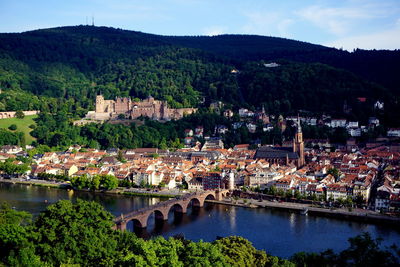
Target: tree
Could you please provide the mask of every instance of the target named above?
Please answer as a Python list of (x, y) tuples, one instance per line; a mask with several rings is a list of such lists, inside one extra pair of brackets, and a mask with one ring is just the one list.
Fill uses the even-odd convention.
[(78, 199), (75, 204), (67, 200), (61, 200), (56, 203), (51, 205), (43, 212), (39, 216), (35, 223), (35, 230), (37, 234), (36, 240), (36, 250), (46, 262), (56, 266), (66, 263), (80, 264), (83, 266), (92, 266), (111, 265), (112, 259), (115, 255), (117, 245), (112, 228), (114, 224), (112, 221), (113, 216), (108, 212), (98, 203), (85, 201)]
[(100, 178), (101, 185), (104, 189), (109, 190), (110, 190), (114, 189), (118, 187), (118, 180), (115, 176), (111, 175), (101, 175)]
[(19, 110), (17, 112), (16, 110), (15, 117), (19, 119), (23, 119), (25, 117), (25, 113), (24, 115), (23, 111)]
[(340, 170), (339, 170), (336, 168), (330, 168), (329, 170), (328, 168), (327, 174), (329, 174), (333, 176), (334, 176), (335, 180), (337, 181), (339, 178), (341, 174)]
[(17, 130), (17, 125), (15, 124), (11, 124), (8, 128), (8, 129), (13, 131)]
[(71, 185), (75, 188), (79, 189), (80, 190), (85, 188), (89, 188), (90, 187), (90, 183), (89, 180), (86, 175), (81, 175), (83, 176), (72, 177), (71, 180)]
[(339, 264), (343, 263), (348, 266), (395, 266), (399, 264), (399, 257), (387, 250), (382, 250), (380, 247), (381, 239), (373, 239), (369, 233), (366, 232), (362, 234), (352, 238), (348, 240), (350, 244), (349, 248), (341, 252), (339, 256)]
[(7, 203), (3, 203), (0, 207), (0, 266), (39, 266), (43, 266), (39, 257), (35, 254), (34, 245), (30, 240), (33, 234), (25, 225), (31, 223), (31, 214), (26, 212), (13, 210)]
[(277, 189), (275, 185), (272, 185), (269, 189), (269, 194), (270, 194), (274, 196), (277, 194)]
[(0, 162), (0, 170), (9, 175), (19, 175), (27, 172), (30, 168), (31, 167), (27, 164), (23, 164), (19, 165), (13, 163), (12, 161), (7, 160), (4, 162)]
[(120, 150), (119, 149), (118, 154), (116, 159), (122, 163), (126, 163), (126, 160), (123, 155), (122, 150)]
[(98, 175), (94, 175), (96, 176), (93, 176), (90, 184), (90, 189), (94, 190), (98, 190), (100, 188), (101, 180), (99, 176)]
[(289, 262), (285, 260), (281, 260), (276, 257), (269, 256), (263, 251), (256, 250), (249, 241), (241, 237), (235, 236), (224, 238), (218, 240), (214, 242), (224, 256), (226, 261), (229, 266), (291, 266), (295, 266)]

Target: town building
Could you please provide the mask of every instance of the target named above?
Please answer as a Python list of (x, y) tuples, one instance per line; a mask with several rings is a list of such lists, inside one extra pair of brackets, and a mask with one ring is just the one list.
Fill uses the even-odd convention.
[(304, 145), (301, 126), (300, 124), (300, 120), (298, 117), (297, 124), (297, 131), (291, 147), (275, 147), (265, 146), (261, 147), (257, 150), (255, 155), (255, 159), (264, 159), (271, 163), (283, 165), (295, 164), (298, 167), (305, 165), (304, 150)]

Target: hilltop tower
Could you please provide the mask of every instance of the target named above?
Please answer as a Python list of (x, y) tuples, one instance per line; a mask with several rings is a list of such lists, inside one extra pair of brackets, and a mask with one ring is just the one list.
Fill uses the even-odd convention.
[(294, 140), (293, 141), (293, 152), (297, 152), (299, 156), (298, 163), (298, 167), (302, 166), (305, 164), (304, 155), (304, 144), (303, 139), (301, 126), (299, 117), (298, 115), (297, 124), (297, 129)]
[(103, 113), (105, 109), (104, 106), (105, 102), (104, 101), (104, 97), (101, 95), (97, 95), (96, 98), (96, 113)]

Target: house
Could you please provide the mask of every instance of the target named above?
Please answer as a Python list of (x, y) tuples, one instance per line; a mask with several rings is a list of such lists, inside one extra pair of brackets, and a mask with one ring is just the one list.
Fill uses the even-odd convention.
[(193, 136), (193, 130), (191, 129), (185, 129), (184, 133), (186, 137), (190, 137)]
[(0, 150), (1, 153), (14, 154), (16, 154), (22, 151), (22, 147), (14, 145), (5, 145), (1, 147)]
[(194, 132), (195, 137), (200, 138), (202, 138), (204, 133), (204, 130), (203, 126), (197, 126), (195, 129), (195, 134)]
[(355, 137), (360, 137), (362, 133), (361, 129), (359, 128), (348, 128), (347, 131), (350, 136)]
[(234, 114), (232, 110), (228, 109), (223, 112), (223, 116), (227, 118), (232, 118)]
[(249, 144), (237, 144), (239, 145), (235, 145), (233, 149), (235, 151), (241, 151), (248, 150), (249, 148)]
[(222, 179), (221, 172), (206, 172), (208, 173), (204, 173), (202, 178), (203, 178), (202, 182), (203, 186), (203, 190), (212, 190), (221, 188), (225, 188), (225, 186)]
[(330, 125), (330, 127), (334, 128), (341, 127), (346, 127), (346, 123), (348, 121), (345, 119), (332, 119)]
[(273, 125), (269, 123), (270, 124), (265, 124), (263, 127), (263, 132), (268, 132), (273, 130), (274, 129)]
[(359, 126), (359, 122), (357, 121), (349, 121), (347, 124), (347, 128), (358, 128)]
[(390, 198), (392, 191), (390, 187), (386, 185), (382, 185), (382, 186), (377, 188), (377, 194), (375, 200), (375, 211), (381, 211), (381, 210), (385, 211), (389, 209), (390, 205)]
[(380, 100), (376, 101), (374, 105), (375, 109), (383, 110), (384, 108), (384, 102), (382, 101), (378, 101)]
[(78, 172), (78, 167), (74, 164), (64, 164), (63, 166), (62, 164), (62, 169), (65, 175), (67, 175), (69, 177), (73, 175), (77, 172)]
[(375, 117), (370, 117), (368, 121), (368, 124), (371, 126), (379, 126), (380, 120)]
[(184, 138), (184, 145), (188, 147), (191, 147), (194, 142), (194, 138), (189, 136), (188, 136)]
[(0, 162), (4, 162), (6, 159), (11, 158), (16, 158), (16, 156), (12, 154), (2, 153), (0, 153)]
[(389, 130), (388, 128), (387, 135), (389, 137), (400, 137), (400, 128), (390, 128)]
[(326, 190), (328, 200), (336, 201), (341, 198), (342, 199), (346, 199), (347, 197), (347, 190), (346, 186), (341, 184), (335, 183), (336, 184), (331, 184), (327, 185)]
[(247, 127), (249, 132), (251, 133), (255, 133), (257, 128), (257, 125), (253, 123), (247, 123), (246, 126)]
[(288, 191), (288, 190), (292, 189), (292, 188), (294, 184), (294, 180), (291, 176), (287, 176), (287, 177), (282, 178), (275, 181), (275, 186), (278, 190), (280, 189), (284, 191)]
[(264, 67), (269, 68), (273, 68), (281, 66), (280, 65), (280, 64), (273, 62), (269, 63), (264, 63)]
[(203, 190), (203, 181), (202, 177), (195, 177), (191, 179), (188, 183), (188, 189), (191, 190)]
[(223, 149), (224, 147), (223, 141), (219, 138), (214, 138), (216, 137), (207, 139), (202, 148), (202, 152), (203, 151), (211, 149)]
[(220, 114), (221, 112), (222, 107), (223, 109), (224, 104), (220, 101), (215, 101), (217, 102), (212, 102), (210, 105), (210, 110), (214, 112)]
[(239, 116), (242, 117), (252, 117), (254, 116), (254, 112), (244, 108), (240, 108), (239, 111)]
[(118, 154), (118, 148), (108, 148), (106, 151), (106, 153), (110, 155), (115, 156)]
[(215, 128), (215, 133), (221, 134), (225, 134), (229, 131), (228, 127), (227, 127), (224, 125), (216, 125)]
[(244, 122), (236, 122), (232, 123), (233, 130), (234, 129), (236, 130), (240, 128), (244, 125)]
[(301, 121), (308, 125), (315, 126), (317, 125), (317, 120), (318, 122), (317, 118), (309, 117), (307, 118), (305, 118), (303, 122), (303, 120)]

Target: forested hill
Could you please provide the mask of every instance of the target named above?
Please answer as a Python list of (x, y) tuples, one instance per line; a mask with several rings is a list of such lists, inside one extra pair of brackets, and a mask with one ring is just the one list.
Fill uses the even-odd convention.
[[(167, 100), (172, 107), (180, 107), (199, 106), (202, 101), (222, 100), (235, 106), (259, 107), (263, 105), (272, 113), (289, 113), (299, 109), (305, 109), (320, 112), (328, 111), (340, 113), (344, 102), (353, 103), (357, 97), (368, 97), (368, 101), (385, 100), (385, 105), (390, 109), (397, 105), (400, 89), (400, 51), (366, 51), (360, 50), (349, 52), (303, 42), (279, 38), (248, 35), (226, 35), (211, 37), (177, 37), (156, 35), (104, 27), (82, 26), (45, 29), (21, 33), (0, 34), (0, 86), (3, 90), (26, 91), (38, 95), (72, 99), (81, 107), (90, 108), (96, 93), (102, 93), (108, 98), (119, 96), (131, 96), (143, 98), (150, 94), (159, 99)], [(10, 109), (8, 102), (0, 98), (0, 110)], [(278, 62), (281, 66), (277, 68), (266, 68), (263, 63)], [(240, 74), (231, 74), (232, 69), (238, 69)]]
[(172, 44), (178, 44), (182, 46), (200, 49), (224, 56), (230, 59), (234, 63), (239, 64), (244, 61), (255, 60), (271, 60), (284, 59), (301, 62), (309, 63), (313, 62), (324, 63), (339, 68), (343, 68), (371, 81), (379, 83), (388, 88), (400, 91), (400, 66), (399, 62), (400, 58), (400, 50), (395, 51), (383, 50), (367, 50), (357, 49), (351, 52), (343, 50), (282, 38), (251, 35), (221, 35), (209, 37), (207, 36), (189, 37), (164, 37)]

